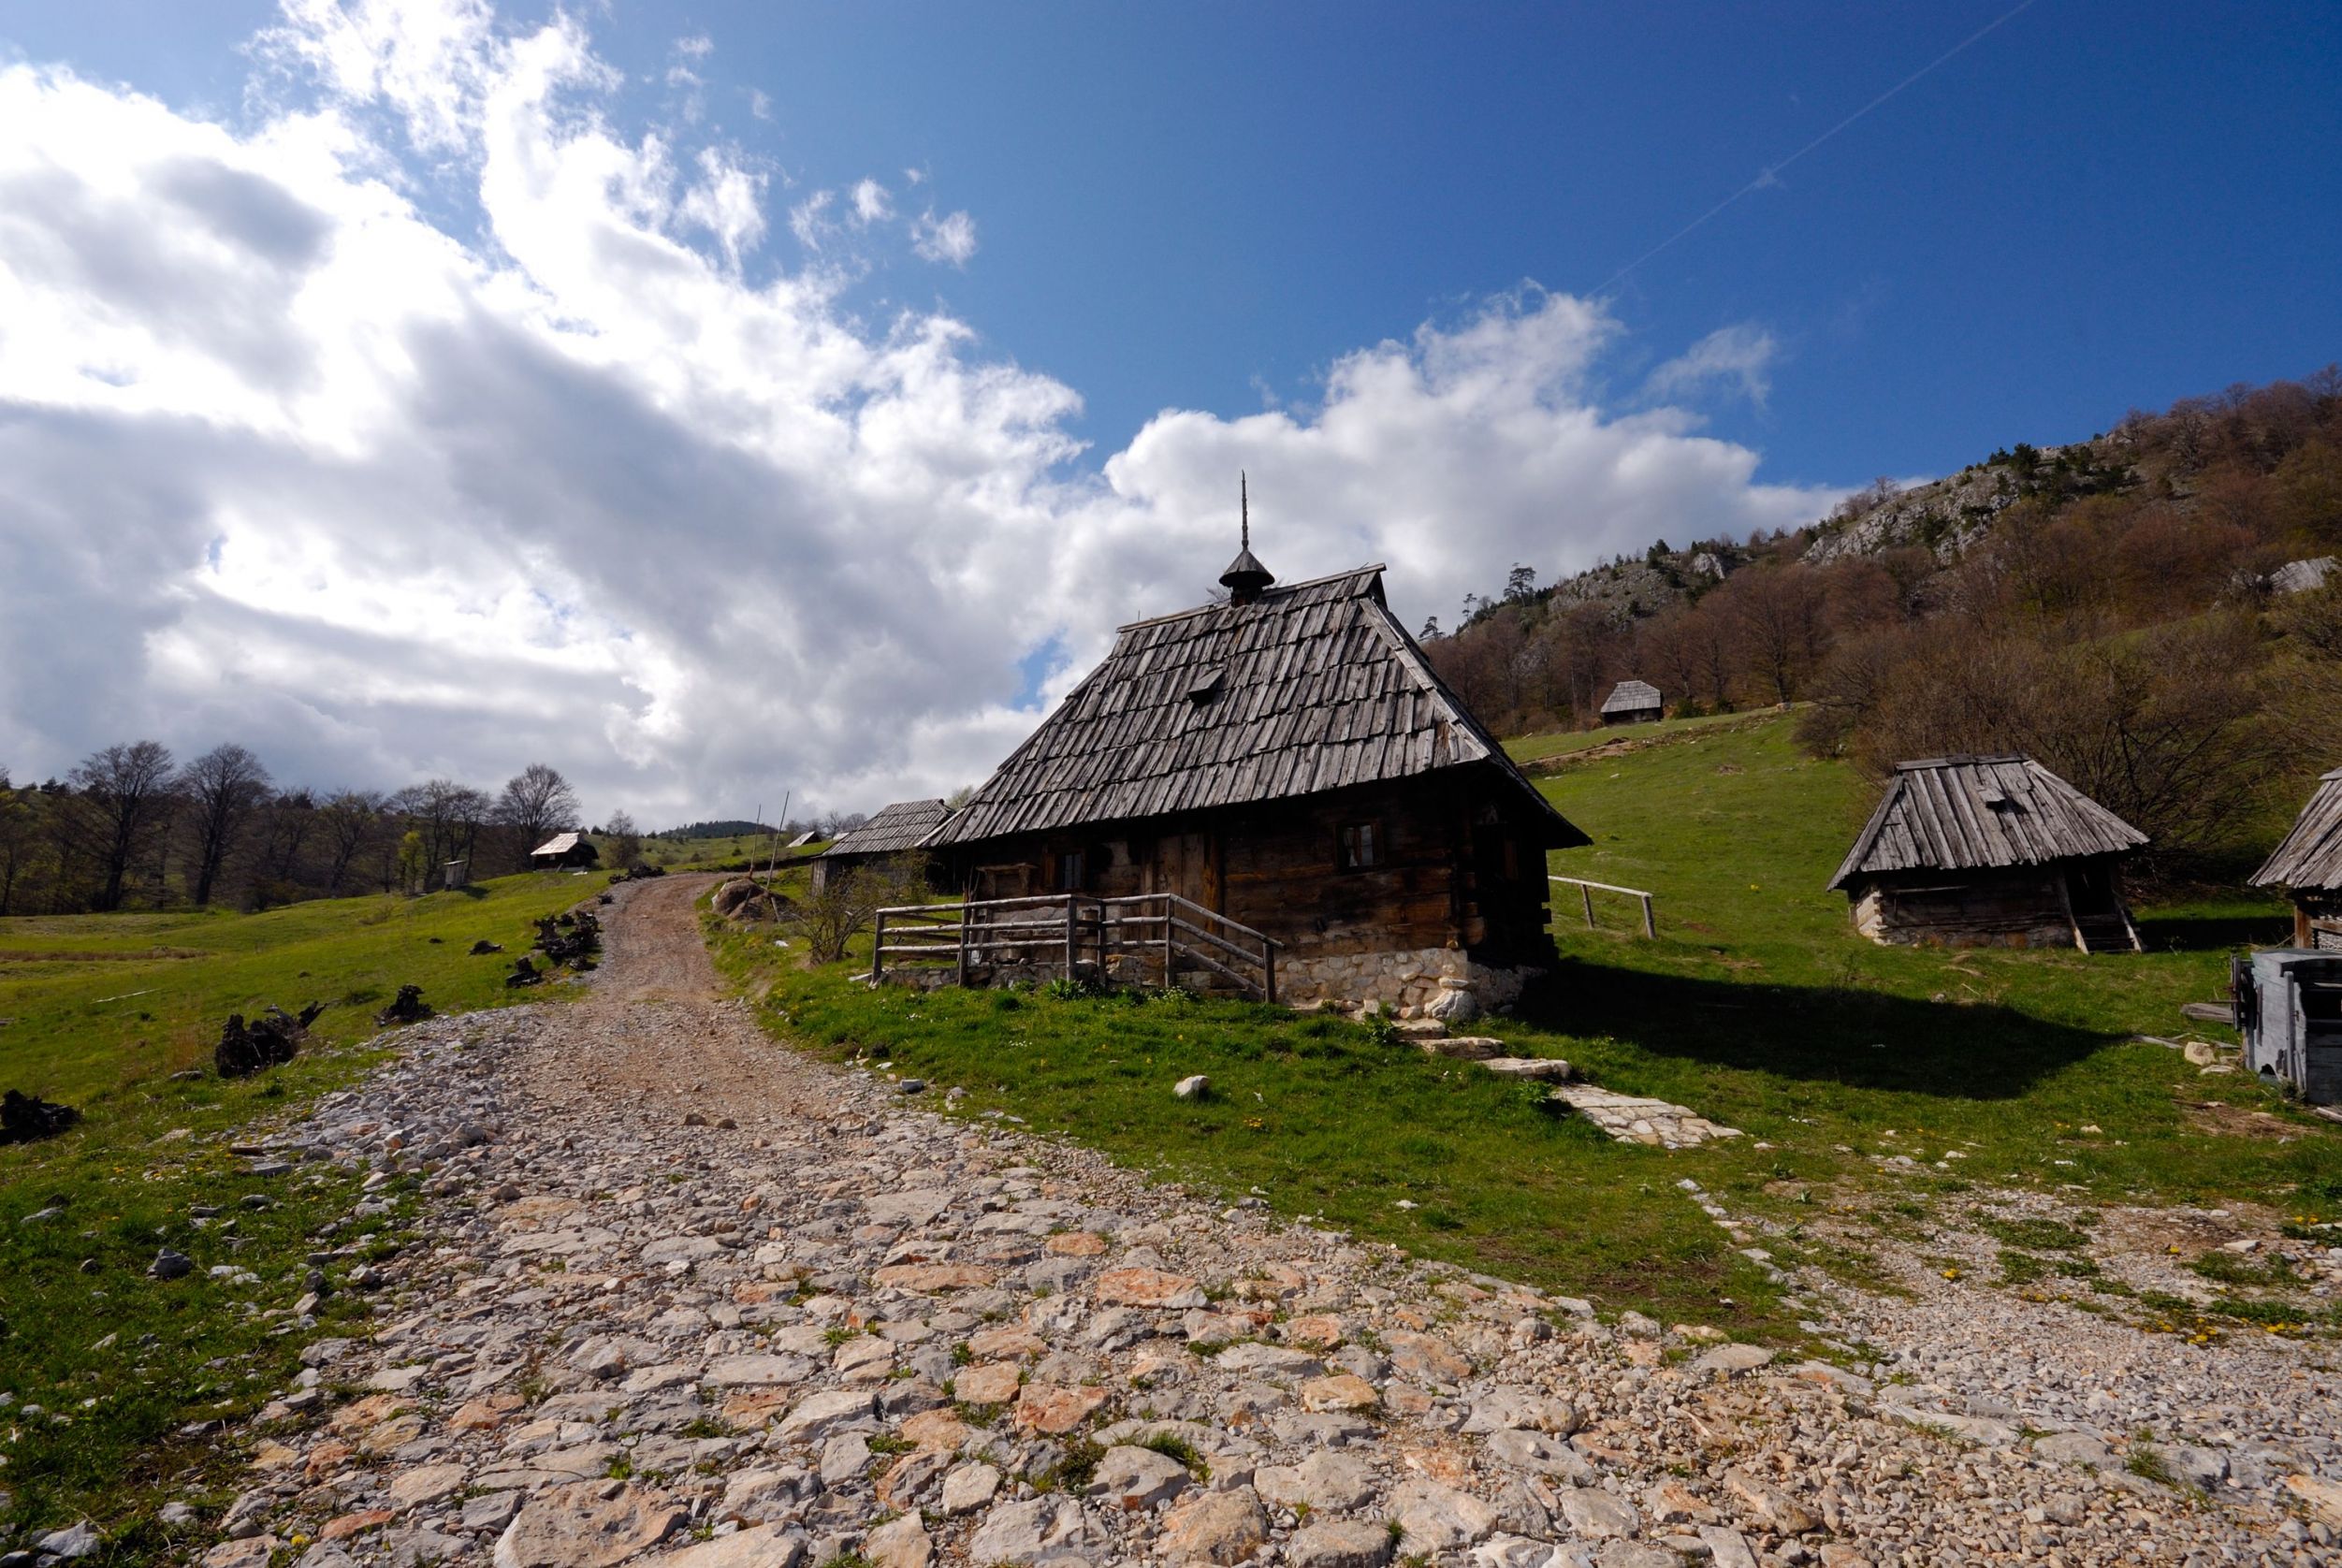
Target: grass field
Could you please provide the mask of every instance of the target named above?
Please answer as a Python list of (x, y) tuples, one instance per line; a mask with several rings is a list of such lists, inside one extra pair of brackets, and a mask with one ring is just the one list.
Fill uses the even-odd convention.
[[(775, 854), (774, 837), (770, 833), (692, 839), (644, 839), (641, 849), (646, 862), (670, 871), (744, 869), (751, 863), (761, 867)], [(795, 851), (779, 850), (781, 862), (808, 856), (826, 845), (819, 842)]]
[(1518, 762), (1527, 763), (1576, 753), (1612, 742), (1652, 742), (1667, 740), (1682, 734), (1745, 726), (1763, 719), (1745, 714), (1719, 714), (1579, 731), (1553, 732), (1506, 739), (1503, 744), (1506, 752)]
[[(807, 972), (752, 936), (720, 936), (720, 962), (741, 984), (764, 992), (764, 1014), (775, 1031), (832, 1051), (884, 1050), (900, 1071), (968, 1089), (968, 1110), (1003, 1110), (1093, 1143), (1123, 1160), (1447, 1258), (1604, 1300), (1762, 1334), (1784, 1331), (1777, 1295), (1673, 1183), (1689, 1175), (1747, 1212), (1799, 1224), (1801, 1213), (1925, 1206), (1957, 1217), (1970, 1189), (1987, 1184), (2043, 1192), (2072, 1207), (2114, 1200), (2254, 1204), (2319, 1221), (2342, 1209), (2342, 1130), (2310, 1119), (2243, 1077), (2204, 1078), (2175, 1052), (2131, 1038), (2184, 1032), (2178, 1005), (2221, 994), (2228, 944), (2280, 935), (2278, 907), (2254, 896), (2139, 910), (2147, 954), (1880, 949), (1852, 933), (1843, 898), (1824, 886), (1872, 802), (1852, 769), (1798, 754), (1785, 718), (1739, 718), (1635, 731), (1646, 747), (1563, 767), (1539, 785), (1596, 842), (1552, 857), (1555, 871), (1655, 892), (1660, 937), (1635, 936), (1631, 903), (1603, 907), (1607, 929), (1589, 932), (1568, 890), (1557, 904), (1562, 968), (1489, 1029), (1524, 1054), (1565, 1056), (1607, 1087), (1677, 1100), (1752, 1136), (1678, 1154), (1614, 1144), (1541, 1109), (1533, 1093), (1420, 1053), (1362, 1025), (1238, 1004), (866, 990), (848, 981), (867, 959)], [(1213, 1077), (1213, 1100), (1183, 1105), (1168, 1086), (1193, 1071)]]
[[(531, 939), (533, 919), (572, 906), (604, 880), (539, 872), (413, 900), (379, 897), (309, 903), (254, 916), (216, 913), (0, 920), (0, 1083), (80, 1107), (82, 1125), (46, 1142), (0, 1149), (0, 1390), (12, 1403), (0, 1416), (0, 1539), (92, 1516), (112, 1535), (108, 1561), (183, 1561), (186, 1546), (153, 1519), (153, 1506), (172, 1495), (228, 1501), (236, 1483), (205, 1445), (175, 1436), (184, 1424), (242, 1416), (298, 1371), (289, 1305), (304, 1291), (312, 1251), (338, 1250), (323, 1270), (331, 1282), (396, 1243), (396, 1212), (321, 1233), (353, 1205), (353, 1180), (312, 1172), (255, 1178), (230, 1151), (236, 1130), (348, 1081), (371, 1059), (353, 1046), (377, 1032), (371, 1018), (402, 983), (416, 983), (442, 1012), (546, 998), (560, 987), (506, 992), (502, 976)], [(277, 1002), (291, 1010), (313, 999), (329, 1003), (295, 1062), (248, 1081), (222, 1081), (207, 1069), (223, 1017)], [(188, 1256), (197, 1271), (174, 1283), (150, 1281), (142, 1272), (164, 1245)], [(321, 1333), (365, 1318), (362, 1299), (336, 1291), (318, 1313)], [(470, 957), (467, 949), (479, 937), (502, 943), (504, 954)], [(213, 1266), (245, 1270), (252, 1280), (211, 1276)]]

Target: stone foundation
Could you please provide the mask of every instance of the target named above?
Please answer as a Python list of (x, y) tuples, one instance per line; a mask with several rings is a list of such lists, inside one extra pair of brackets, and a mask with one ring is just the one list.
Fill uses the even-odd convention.
[(1476, 963), (1460, 950), (1441, 948), (1403, 951), (1280, 957), (1277, 975), (1280, 999), (1293, 1005), (1316, 1001), (1340, 1006), (1379, 1005), (1402, 1018), (1433, 1017), (1462, 1024), (1481, 1013), (1507, 1010), (1540, 969), (1499, 968)]
[[(1484, 1013), (1507, 1011), (1540, 969), (1494, 967), (1476, 963), (1459, 950), (1442, 948), (1389, 952), (1280, 957), (1276, 972), (1278, 1001), (1291, 1006), (1316, 1004), (1347, 1008), (1379, 1005), (1400, 1019), (1429, 1018), (1461, 1025)], [(982, 984), (1040, 986), (1063, 975), (1060, 965), (994, 965), (982, 973)], [(1114, 985), (1138, 986), (1159, 983), (1160, 966), (1138, 952), (1115, 955), (1104, 978)], [(950, 965), (920, 967), (890, 967), (885, 974), (886, 981), (927, 990), (957, 982), (957, 970)], [(1181, 974), (1182, 984), (1201, 987), (1210, 977), (1192, 971)]]

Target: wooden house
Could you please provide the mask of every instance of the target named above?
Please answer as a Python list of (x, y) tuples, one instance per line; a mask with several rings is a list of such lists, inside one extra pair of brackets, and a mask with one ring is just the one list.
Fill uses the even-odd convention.
[(2137, 951), (2139, 943), (2121, 897), (2118, 872), (2121, 859), (2148, 843), (2146, 835), (2026, 755), (1943, 758), (1898, 763), (1886, 792), (1829, 885), (1847, 893), (1857, 930), (1879, 943), (2076, 947), (2085, 951)]
[(953, 815), (950, 806), (939, 798), (889, 804), (857, 827), (841, 835), (812, 862), (812, 886), (816, 892), (825, 889), (833, 876), (880, 859), (908, 853), (924, 853), (924, 842)]
[(2325, 774), (2290, 832), (2250, 880), (2255, 886), (2281, 886), (2288, 890), (2295, 907), (2293, 946), (2302, 949), (2342, 952), (2342, 768)]
[(531, 851), (529, 858), (531, 869), (589, 869), (598, 864), (598, 849), (582, 832), (572, 831), (558, 834)]
[(1601, 720), (1606, 725), (1657, 721), (1664, 717), (1664, 704), (1659, 689), (1642, 680), (1629, 678), (1619, 683), (1602, 704)]
[(1453, 1017), (1511, 1001), (1528, 974), (1551, 962), (1546, 850), (1589, 842), (1532, 785), (1441, 680), (1386, 603), (1379, 564), (1284, 587), (1250, 552), (1247, 544), (1221, 577), (1229, 600), (1124, 626), (1108, 656), (930, 840), (975, 900), (1083, 893), (1103, 900), (1171, 894), (1275, 943), (1274, 990), (1285, 999), (1371, 1003)]

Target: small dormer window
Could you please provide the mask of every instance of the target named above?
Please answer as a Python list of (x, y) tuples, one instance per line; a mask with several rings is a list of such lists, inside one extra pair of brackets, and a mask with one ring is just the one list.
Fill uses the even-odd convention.
[(1224, 669), (1215, 668), (1200, 673), (1189, 686), (1186, 694), (1191, 704), (1200, 706), (1212, 702), (1220, 692), (1224, 684)]

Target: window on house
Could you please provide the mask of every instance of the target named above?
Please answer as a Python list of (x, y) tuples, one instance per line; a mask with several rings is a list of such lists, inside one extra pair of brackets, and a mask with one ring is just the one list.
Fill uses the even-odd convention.
[(1340, 831), (1341, 866), (1345, 871), (1372, 868), (1384, 864), (1385, 847), (1378, 823), (1368, 821), (1343, 825)]
[(1063, 892), (1078, 892), (1084, 890), (1085, 875), (1085, 853), (1080, 850), (1070, 850), (1061, 854), (1058, 859), (1058, 874), (1057, 890)]

